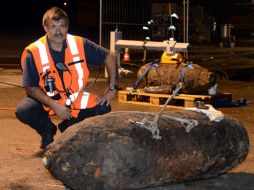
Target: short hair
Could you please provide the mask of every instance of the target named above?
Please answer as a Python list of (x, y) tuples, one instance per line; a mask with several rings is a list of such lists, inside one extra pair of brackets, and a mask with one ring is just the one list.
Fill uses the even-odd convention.
[(66, 21), (67, 27), (69, 24), (69, 19), (67, 13), (61, 9), (57, 7), (52, 7), (52, 8), (46, 11), (43, 17), (42, 21), (42, 25), (45, 26), (46, 26), (47, 21), (49, 20), (53, 20), (57, 21), (61, 19), (65, 19)]

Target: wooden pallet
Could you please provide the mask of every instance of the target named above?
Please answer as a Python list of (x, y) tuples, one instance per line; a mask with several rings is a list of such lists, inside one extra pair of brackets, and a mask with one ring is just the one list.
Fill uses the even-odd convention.
[[(137, 90), (136, 92), (131, 92), (127, 90), (123, 90), (125, 91), (119, 91), (118, 94), (118, 98), (119, 102), (137, 104), (142, 105), (159, 106), (163, 106), (166, 101), (170, 95), (168, 94), (163, 94), (145, 93), (145, 92), (141, 90)], [(189, 107), (193, 107), (196, 101), (201, 101), (207, 104), (211, 103), (212, 101), (216, 99), (216, 97), (215, 96), (207, 95), (196, 95), (184, 94), (180, 94), (176, 96), (169, 103), (167, 107), (181, 109)], [(231, 101), (232, 97), (232, 94), (228, 93), (224, 95), (219, 95), (223, 98), (228, 101)]]

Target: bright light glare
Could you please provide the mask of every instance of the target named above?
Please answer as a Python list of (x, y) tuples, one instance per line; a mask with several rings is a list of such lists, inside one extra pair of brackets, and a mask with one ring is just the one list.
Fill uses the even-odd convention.
[(217, 25), (215, 21), (213, 24), (213, 31), (217, 31), (216, 30)]
[(153, 22), (155, 21), (152, 20), (148, 21), (148, 24), (153, 24)]
[(67, 2), (64, 2), (64, 6), (68, 5), (67, 4)]
[(178, 19), (178, 15), (175, 13), (171, 14), (171, 17), (173, 17), (177, 19)]
[(167, 28), (170, 30), (176, 30), (175, 26), (171, 25), (171, 26)]

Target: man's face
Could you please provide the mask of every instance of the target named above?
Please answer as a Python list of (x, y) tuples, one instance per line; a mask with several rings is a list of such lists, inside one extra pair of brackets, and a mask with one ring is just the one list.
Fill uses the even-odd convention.
[(61, 19), (57, 21), (51, 19), (50, 21), (49, 19), (44, 27), (44, 28), (47, 34), (49, 40), (55, 43), (63, 43), (63, 42), (65, 39), (67, 34), (68, 28), (67, 24), (65, 19)]

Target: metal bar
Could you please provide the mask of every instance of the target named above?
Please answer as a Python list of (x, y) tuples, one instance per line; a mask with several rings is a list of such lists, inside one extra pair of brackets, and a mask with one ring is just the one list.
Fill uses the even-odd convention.
[(143, 42), (145, 41), (126, 40), (118, 40), (115, 45), (116, 45), (117, 48), (126, 48), (139, 49), (143, 49), (161, 51), (165, 51), (169, 54), (173, 53), (174, 52), (184, 52), (188, 51), (189, 43), (179, 43), (175, 41), (165, 41), (161, 42), (153, 41), (149, 41)]
[(100, 16), (99, 21), (99, 44), (101, 47), (102, 43), (102, 0), (100, 0), (100, 14), (99, 18)]
[[(189, 33), (189, 0), (187, 0), (187, 4), (186, 19), (186, 43), (188, 43)], [(188, 52), (186, 52), (186, 57), (184, 58), (188, 59)]]
[(186, 25), (185, 26), (186, 23), (186, 19), (185, 21), (186, 17), (186, 12), (185, 7), (186, 3), (185, 0), (183, 0), (183, 42), (186, 42), (186, 27), (185, 29)]
[(187, 0), (186, 16), (186, 41), (188, 44), (189, 30), (189, 0)]
[[(173, 24), (172, 17), (171, 16), (172, 12), (171, 9), (171, 5), (172, 4), (168, 3), (169, 9), (169, 14), (170, 22), (170, 26), (174, 25)], [(174, 30), (171, 30), (171, 36), (174, 40)], [(169, 36), (169, 38), (170, 38), (170, 37)]]

